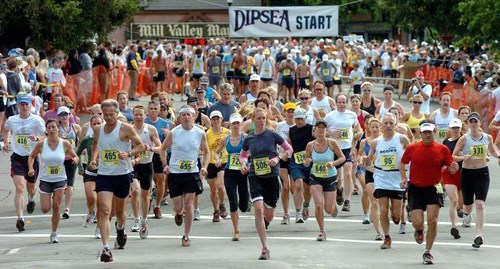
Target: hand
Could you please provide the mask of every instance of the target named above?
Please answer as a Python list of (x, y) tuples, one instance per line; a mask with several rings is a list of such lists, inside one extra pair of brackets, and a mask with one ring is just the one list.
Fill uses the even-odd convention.
[(312, 161), (312, 159), (310, 158), (305, 158), (304, 162), (303, 160), (303, 164), (305, 167), (309, 167)]
[(5, 143), (2, 148), (3, 151), (8, 153), (10, 150), (10, 143)]
[(221, 161), (219, 160), (218, 159), (215, 163), (215, 165), (217, 168), (221, 167)]
[(402, 189), (406, 189), (407, 187), (407, 180), (408, 179), (404, 178), (401, 183), (400, 186)]
[(248, 166), (243, 166), (242, 169), (242, 174), (246, 174), (249, 173), (250, 170)]
[(371, 165), (371, 161), (369, 160), (368, 156), (363, 156), (363, 162), (365, 167), (369, 167)]
[(465, 154), (467, 155), (463, 155), (463, 160), (467, 160), (471, 158), (471, 155), (469, 154)]
[(163, 172), (168, 175), (170, 173), (170, 169), (169, 165), (165, 165), (163, 169)]
[(131, 161), (131, 165), (134, 166), (137, 164), (136, 160), (134, 159), (132, 160)]
[(97, 166), (97, 162), (94, 160), (93, 160), (89, 162), (88, 166), (90, 170), (95, 170)]
[(120, 160), (124, 160), (130, 157), (128, 152), (124, 151), (119, 151), (118, 157)]
[(79, 163), (79, 159), (76, 155), (76, 157), (72, 158), (72, 163), (74, 164), (78, 164)]
[(29, 169), (28, 174), (29, 177), (33, 177), (35, 175), (35, 171), (33, 169)]
[(334, 162), (333, 161), (331, 162), (327, 162), (327, 167), (329, 168), (333, 168), (334, 166)]
[(38, 141), (38, 137), (36, 135), (32, 134), (29, 136), (29, 139), (32, 141)]
[(277, 158), (273, 158), (269, 160), (269, 164), (271, 167), (275, 167), (278, 163), (279, 162), (275, 159)]
[(448, 169), (450, 170), (448, 171), (452, 174), (455, 174), (459, 169), (458, 163), (454, 161), (455, 162), (452, 162)]
[(206, 168), (201, 168), (200, 173), (202, 176), (206, 176), (208, 173)]

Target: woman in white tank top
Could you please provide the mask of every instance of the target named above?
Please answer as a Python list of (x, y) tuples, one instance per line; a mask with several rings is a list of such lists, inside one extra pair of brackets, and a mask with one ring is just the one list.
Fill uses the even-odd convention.
[[(48, 120), (46, 126), (47, 138), (37, 143), (28, 160), (28, 165), (29, 169), (28, 176), (35, 176), (34, 160), (40, 154), (40, 168), (38, 177), (40, 181), (39, 187), (41, 211), (46, 214), (52, 207), (52, 231), (50, 237), (50, 243), (58, 243), (57, 234), (57, 229), (60, 218), (60, 209), (67, 180), (64, 165), (65, 156), (70, 156), (74, 164), (78, 163), (79, 159), (73, 149), (73, 146), (67, 141), (58, 137), (59, 131), (58, 123), (54, 120)], [(50, 203), (53, 198), (53, 204)]]

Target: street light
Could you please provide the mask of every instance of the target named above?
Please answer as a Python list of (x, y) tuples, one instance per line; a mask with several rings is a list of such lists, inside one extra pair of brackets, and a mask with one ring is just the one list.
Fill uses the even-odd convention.
[(227, 0), (227, 4), (230, 8), (231, 4), (232, 6), (233, 0)]

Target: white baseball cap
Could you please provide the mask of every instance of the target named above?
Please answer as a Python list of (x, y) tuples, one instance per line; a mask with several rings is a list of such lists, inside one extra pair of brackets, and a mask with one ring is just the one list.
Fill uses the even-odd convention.
[(422, 132), (426, 131), (429, 131), (433, 132), (435, 129), (435, 125), (431, 123), (424, 123), (420, 125), (420, 131)]
[(243, 120), (243, 119), (240, 114), (236, 113), (234, 113), (230, 115), (229, 123), (230, 121), (230, 123), (239, 122), (241, 123)]
[(217, 117), (222, 118), (222, 115), (220, 111), (216, 110), (215, 110), (211, 112), (210, 115), (210, 119), (212, 119), (214, 117), (219, 116)]
[(252, 74), (250, 77), (249, 81), (260, 81), (261, 79), (259, 75), (257, 74)]
[(462, 126), (462, 121), (460, 119), (456, 118), (455, 118), (451, 120), (449, 124), (449, 128), (457, 127), (461, 128)]

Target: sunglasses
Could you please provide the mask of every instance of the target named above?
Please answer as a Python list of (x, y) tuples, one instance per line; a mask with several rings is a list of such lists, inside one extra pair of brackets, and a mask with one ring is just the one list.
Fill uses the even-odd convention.
[(72, 106), (68, 106), (69, 109), (74, 109), (74, 107)]
[(300, 100), (307, 100), (310, 98), (308, 97), (300, 97)]
[(371, 90), (363, 90), (363, 92), (371, 92)]
[(63, 112), (58, 115), (59, 116), (64, 117), (69, 115), (69, 113), (65, 112)]
[(411, 103), (415, 104), (422, 104), (424, 102), (419, 102), (414, 101), (414, 102)]

